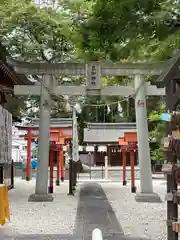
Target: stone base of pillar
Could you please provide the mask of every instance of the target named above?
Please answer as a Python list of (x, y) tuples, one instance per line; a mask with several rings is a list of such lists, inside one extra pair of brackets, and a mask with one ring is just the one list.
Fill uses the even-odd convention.
[(52, 194), (54, 189), (53, 186), (49, 186), (48, 189), (48, 193)]
[(56, 186), (60, 186), (60, 180), (56, 180)]
[(33, 194), (29, 196), (28, 201), (31, 202), (52, 202), (53, 200), (53, 196), (50, 194)]
[(61, 177), (61, 181), (64, 182), (64, 177)]
[(123, 186), (126, 186), (127, 185), (127, 181), (125, 180), (123, 180)]
[(26, 181), (30, 181), (31, 179), (31, 177), (27, 176), (26, 177)]
[(134, 186), (131, 187), (131, 192), (134, 193), (136, 193), (136, 187)]
[(144, 202), (157, 203), (162, 202), (162, 201), (158, 194), (156, 193), (137, 193), (135, 197), (135, 200), (138, 202)]

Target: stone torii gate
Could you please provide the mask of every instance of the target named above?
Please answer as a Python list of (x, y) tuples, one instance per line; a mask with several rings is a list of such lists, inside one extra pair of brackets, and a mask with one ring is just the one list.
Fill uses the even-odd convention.
[[(49, 131), (50, 121), (51, 99), (51, 94), (58, 95), (95, 95), (99, 94), (109, 96), (129, 96), (134, 94), (135, 100), (136, 119), (138, 142), (138, 146), (140, 170), (141, 190), (136, 196), (136, 201), (159, 201), (159, 196), (153, 192), (150, 155), (147, 118), (146, 99), (146, 95), (165, 95), (165, 91), (164, 88), (159, 89), (155, 86), (150, 85), (144, 82), (144, 76), (151, 75), (160, 75), (164, 70), (166, 66), (162, 63), (150, 64), (143, 64), (139, 63), (129, 64), (112, 63), (104, 62), (106, 63), (92, 62), (87, 64), (81, 63), (55, 63), (51, 64), (47, 63), (30, 63), (18, 61), (8, 58), (8, 63), (13, 66), (15, 71), (22, 74), (43, 75), (43, 79), (41, 85), (29, 86), (15, 86), (14, 91), (15, 95), (40, 95), (40, 139), (39, 162), (37, 173), (35, 194), (34, 194), (29, 197), (29, 201), (52, 201), (53, 197), (47, 193), (48, 179), (49, 144)], [(134, 76), (134, 86), (108, 86), (101, 88), (100, 83), (100, 76)], [(52, 75), (71, 76), (86, 76), (87, 78), (86, 86), (56, 86), (56, 82), (52, 79)]]

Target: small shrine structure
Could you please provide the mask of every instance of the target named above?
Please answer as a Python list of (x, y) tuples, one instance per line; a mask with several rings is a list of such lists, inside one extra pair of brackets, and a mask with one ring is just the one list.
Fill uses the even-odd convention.
[[(119, 142), (119, 139), (125, 137), (125, 133), (135, 133), (136, 135), (136, 123), (87, 123), (87, 128), (84, 129), (84, 143), (94, 146), (95, 151), (94, 152), (94, 161), (93, 159), (94, 165), (101, 166), (99, 165), (104, 165), (105, 154), (106, 155), (108, 156), (108, 165), (113, 166), (123, 166), (123, 156)], [(126, 162), (127, 166), (130, 166), (130, 155), (128, 149), (126, 152), (127, 156), (127, 160)], [(102, 147), (100, 146), (104, 146), (104, 148), (108, 151), (100, 151), (97, 149)], [(137, 154), (135, 154), (135, 165), (137, 165)]]
[[(64, 161), (63, 150), (63, 146), (67, 145), (68, 141), (72, 139), (72, 118), (53, 118), (51, 119), (50, 128), (50, 134), (49, 138), (51, 143), (50, 147), (53, 148), (53, 151), (58, 151), (57, 170), (58, 171), (60, 171), (61, 179), (63, 182), (64, 178)], [(30, 180), (31, 170), (31, 147), (32, 141), (39, 140), (39, 119), (34, 119), (29, 123), (27, 124), (22, 126), (18, 125), (16, 127), (20, 130), (26, 131), (26, 133), (19, 136), (27, 140), (27, 163), (26, 176), (26, 180), (29, 181)]]

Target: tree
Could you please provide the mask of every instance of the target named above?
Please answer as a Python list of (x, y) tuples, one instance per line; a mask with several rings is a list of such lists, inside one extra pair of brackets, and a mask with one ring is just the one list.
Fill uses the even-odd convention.
[[(11, 54), (13, 56), (26, 61), (49, 61), (53, 62), (61, 59), (66, 57), (66, 53), (73, 50), (73, 45), (70, 41), (71, 32), (69, 31), (71, 22), (67, 19), (65, 15), (57, 13), (50, 8), (46, 9), (46, 8), (41, 9), (35, 4), (30, 1), (16, 0), (9, 0), (2, 3), (1, 8), (1, 30), (0, 35), (2, 43), (5, 45)], [(47, 57), (46, 51), (50, 51), (51, 58)]]
[[(0, 27), (1, 25), (0, 37), (2, 44), (6, 47), (10, 54), (12, 56), (21, 60), (30, 62), (35, 61), (58, 62), (56, 61), (66, 60), (66, 61), (70, 60), (73, 55), (74, 57), (74, 45), (71, 39), (71, 26), (72, 21), (68, 18), (64, 12), (57, 12), (50, 8), (39, 8), (36, 4), (31, 1), (17, 0), (9, 0), (5, 1), (1, 1), (0, 5), (1, 9), (0, 16)], [(35, 97), (28, 97), (27, 100), (31, 102), (29, 107), (26, 107), (24, 113), (28, 113), (28, 117), (38, 117), (38, 115), (32, 110), (32, 106), (37, 106), (39, 102), (39, 98)], [(56, 103), (58, 101), (57, 105), (61, 104), (62, 98), (55, 98)], [(59, 76), (55, 76), (58, 82), (62, 80)], [(39, 80), (41, 76), (31, 76), (38, 80)], [(30, 107), (31, 111), (27, 111)]]
[(97, 0), (94, 6), (92, 15), (87, 22), (83, 22), (80, 27), (80, 31), (82, 35), (83, 48), (97, 57), (100, 58), (115, 60), (129, 59), (138, 60), (140, 59), (144, 61), (146, 59), (150, 60), (157, 59), (163, 60), (170, 56), (174, 49), (178, 48), (180, 43), (179, 38), (179, 30), (178, 26), (180, 25), (179, 7), (180, 5), (179, 1), (171, 0), (159, 0), (140, 1), (130, 0), (126, 1), (104, 0)]

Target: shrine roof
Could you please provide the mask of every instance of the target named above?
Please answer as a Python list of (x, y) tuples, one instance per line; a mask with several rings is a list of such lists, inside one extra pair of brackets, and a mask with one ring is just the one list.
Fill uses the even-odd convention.
[[(53, 118), (51, 119), (50, 128), (72, 128), (72, 118)], [(23, 130), (28, 129), (32, 128), (30, 129), (38, 129), (39, 127), (39, 119), (33, 119), (31, 122), (23, 125), (18, 125), (16, 126), (17, 128)]]
[(84, 129), (84, 142), (89, 143), (108, 143), (106, 144), (113, 143), (118, 143), (119, 139), (120, 138), (124, 137), (124, 133), (127, 132), (136, 132), (136, 123), (93, 123), (89, 123), (88, 125), (87, 123), (87, 128)]
[(170, 80), (176, 79), (179, 78), (180, 80), (180, 68), (179, 70), (180, 64), (180, 50), (178, 50), (176, 54), (166, 62), (165, 67), (166, 65), (165, 69), (158, 78), (157, 81), (159, 87), (163, 87), (168, 84)]
[(32, 82), (28, 80), (28, 79), (25, 75), (21, 74), (17, 74), (13, 69), (7, 62), (6, 57), (10, 55), (9, 54), (4, 46), (0, 43), (0, 68), (7, 76), (11, 81), (12, 83), (12, 85), (32, 85)]
[(120, 123), (86, 123), (88, 128), (95, 129), (136, 129), (136, 123), (130, 122), (122, 122)]

